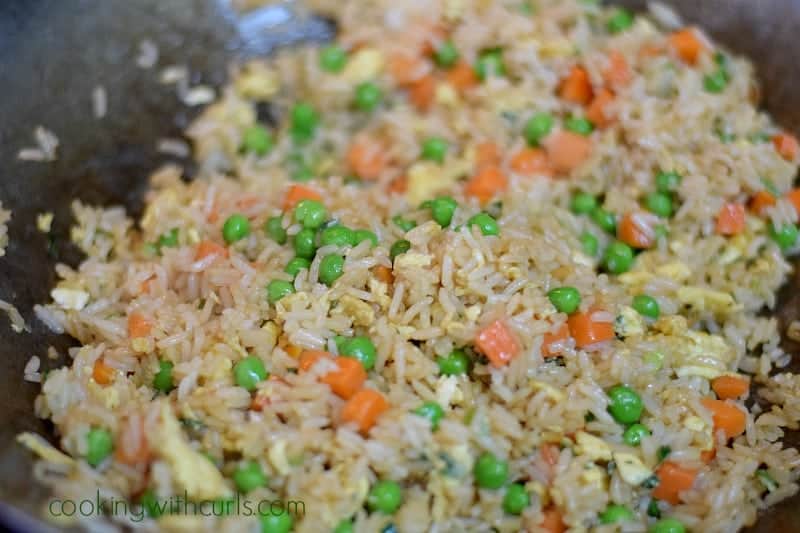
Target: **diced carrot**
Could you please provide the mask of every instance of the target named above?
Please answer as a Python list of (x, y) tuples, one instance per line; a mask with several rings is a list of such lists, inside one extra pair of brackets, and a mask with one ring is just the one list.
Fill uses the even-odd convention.
[(746, 422), (746, 415), (742, 410), (733, 405), (721, 400), (717, 400), (709, 398), (704, 398), (701, 402), (703, 406), (711, 412), (713, 420), (715, 432), (721, 429), (727, 438), (732, 438), (740, 435), (745, 432)]
[(282, 205), (283, 210), (287, 211), (295, 207), (296, 204), (303, 200), (307, 199), (321, 201), (322, 197), (317, 191), (307, 186), (297, 184), (291, 186), (287, 192)]
[(557, 445), (550, 443), (544, 443), (540, 448), (539, 452), (541, 456), (545, 463), (552, 467), (557, 464), (559, 459), (560, 453), (559, 447)]
[(476, 174), (467, 182), (464, 191), (466, 195), (476, 197), (483, 203), (485, 203), (498, 193), (506, 190), (508, 186), (508, 179), (504, 173), (496, 166), (487, 166), (478, 170)]
[(722, 375), (712, 380), (711, 385), (712, 388), (720, 400), (733, 399), (738, 399), (747, 393), (749, 389), (749, 381), (746, 377), (742, 376)]
[(638, 58), (646, 58), (655, 57), (661, 55), (664, 51), (664, 46), (658, 43), (647, 43), (642, 45), (638, 52)]
[(381, 143), (366, 137), (362, 137), (357, 139), (351, 144), (347, 154), (347, 161), (353, 171), (360, 177), (367, 180), (374, 180), (378, 178), (386, 166), (388, 162), (385, 148)]
[(560, 348), (550, 346), (555, 343), (559, 343), (569, 338), (570, 335), (568, 323), (564, 323), (554, 332), (548, 332), (544, 334), (541, 350), (542, 356), (545, 358), (558, 356), (561, 352)]
[(793, 189), (786, 193), (786, 197), (792, 204), (797, 212), (800, 214), (800, 188), (795, 188), (797, 189)]
[(772, 141), (777, 152), (787, 161), (793, 162), (797, 159), (800, 146), (796, 137), (790, 134), (784, 132), (773, 136)]
[(253, 397), (250, 404), (250, 409), (254, 411), (263, 411), (270, 403), (269, 397), (264, 390), (259, 390)]
[(519, 353), (520, 349), (519, 345), (512, 333), (501, 320), (496, 320), (478, 332), (475, 342), (476, 347), (488, 358), (494, 367), (500, 368), (506, 365)]
[(427, 73), (426, 64), (422, 58), (407, 52), (398, 52), (391, 54), (388, 60), (388, 70), (398, 85), (407, 85), (419, 79)]
[(716, 228), (716, 232), (721, 235), (735, 235), (744, 231), (745, 227), (745, 205), (733, 203), (725, 203), (717, 215)]
[(567, 77), (562, 80), (559, 87), (559, 95), (563, 100), (582, 105), (586, 105), (592, 100), (592, 88), (587, 71), (583, 67), (575, 65), (571, 70)]
[(428, 110), (433, 102), (436, 92), (436, 80), (432, 75), (428, 74), (411, 83), (409, 87), (409, 99), (414, 106), (420, 111), (424, 112)]
[(552, 168), (558, 173), (568, 173), (583, 164), (591, 153), (591, 141), (585, 136), (569, 131), (560, 131), (548, 136), (545, 140), (544, 145)]
[(102, 356), (94, 362), (92, 375), (93, 379), (99, 384), (104, 385), (108, 385), (114, 380), (115, 370), (104, 362)]
[(219, 207), (216, 203), (212, 205), (212, 207), (207, 216), (207, 221), (211, 223), (216, 223), (219, 219)]
[[(763, 190), (758, 192), (750, 199), (749, 207), (755, 214), (762, 215), (765, 209), (776, 204), (776, 198), (770, 192)], [(797, 200), (800, 202), (800, 194), (799, 193)], [(800, 203), (796, 207), (800, 206)]]
[(152, 323), (148, 320), (146, 316), (141, 313), (133, 311), (128, 317), (127, 322), (128, 333), (130, 338), (138, 338), (147, 336), (150, 332), (152, 328)]
[(146, 464), (150, 456), (150, 452), (145, 431), (143, 417), (138, 413), (130, 416), (124, 420), (119, 431), (115, 448), (114, 456), (117, 461), (130, 466)]
[(392, 284), (394, 280), (393, 270), (391, 268), (381, 265), (376, 265), (372, 270), (373, 275), (380, 281), (387, 284)]
[(139, 293), (141, 294), (145, 294), (149, 292), (151, 283), (155, 278), (155, 276), (151, 276), (140, 283), (139, 289)]
[(543, 510), (543, 519), (539, 525), (545, 531), (549, 533), (564, 533), (566, 530), (566, 526), (563, 521), (562, 515), (558, 509), (553, 506)]
[(612, 88), (620, 88), (629, 84), (632, 78), (632, 74), (627, 60), (624, 55), (617, 51), (612, 51), (608, 57), (609, 65), (602, 73), (605, 83)]
[(427, 56), (432, 55), (436, 49), (447, 37), (447, 32), (445, 27), (441, 24), (437, 24), (431, 25), (424, 39), (420, 48), (420, 53)]
[(259, 200), (259, 197), (255, 195), (247, 195), (237, 199), (235, 203), (238, 208), (245, 210), (250, 208), (257, 204)]
[(330, 371), (320, 377), (320, 381), (328, 385), (334, 393), (344, 399), (348, 399), (354, 395), (363, 385), (367, 378), (367, 374), (362, 364), (355, 358), (341, 356), (334, 358), (331, 354), (321, 351), (305, 351), (301, 357), (300, 365), (300, 369), (305, 371), (311, 368), (319, 359), (324, 358), (332, 359), (337, 366), (337, 370)]
[(652, 496), (655, 498), (666, 501), (674, 505), (680, 502), (680, 493), (691, 488), (697, 475), (697, 470), (684, 467), (674, 462), (666, 461), (656, 470), (656, 475), (659, 480), (659, 484), (653, 489)]
[(387, 189), (389, 193), (394, 194), (403, 194), (407, 191), (408, 187), (408, 178), (405, 174), (396, 178), (390, 182)]
[(476, 166), (479, 168), (487, 166), (496, 166), (500, 164), (502, 159), (502, 154), (499, 146), (495, 143), (491, 141), (485, 141), (478, 144), (475, 148), (475, 158)]
[(593, 319), (594, 313), (599, 311), (596, 309), (591, 309), (586, 312), (577, 312), (570, 315), (567, 322), (568, 324), (570, 335), (575, 341), (576, 347), (581, 348), (591, 346), (597, 343), (609, 340), (614, 338), (614, 331), (612, 322), (601, 322)]
[(212, 255), (227, 258), (229, 254), (228, 248), (209, 240), (204, 240), (198, 244), (195, 255), (195, 260), (201, 260)]
[(701, 452), (700, 457), (701, 461), (706, 464), (710, 463), (716, 456), (716, 450), (717, 449), (713, 448), (712, 449)]
[(513, 156), (510, 163), (511, 168), (516, 172), (523, 175), (531, 175), (552, 176), (553, 170), (550, 166), (547, 155), (543, 149), (527, 147), (522, 149)]
[(341, 417), (344, 422), (349, 423), (355, 423), (361, 432), (365, 434), (373, 427), (380, 415), (390, 408), (388, 403), (382, 394), (374, 390), (365, 388), (355, 393), (345, 404), (341, 412)]
[(586, 118), (592, 122), (596, 126), (600, 128), (607, 127), (613, 120), (608, 107), (614, 100), (614, 94), (607, 89), (601, 88), (595, 95), (586, 111)]
[(644, 227), (647, 221), (635, 213), (627, 213), (621, 219), (617, 228), (617, 237), (623, 242), (636, 249), (646, 249), (652, 247), (655, 241), (655, 232), (650, 228)]
[(670, 46), (681, 59), (688, 64), (692, 65), (696, 64), (700, 55), (705, 50), (705, 45), (698, 35), (697, 30), (690, 27), (682, 29), (671, 34), (668, 38)]
[(447, 72), (446, 77), (447, 82), (460, 92), (463, 92), (479, 84), (479, 80), (473, 69), (468, 63), (462, 61), (458, 63)]

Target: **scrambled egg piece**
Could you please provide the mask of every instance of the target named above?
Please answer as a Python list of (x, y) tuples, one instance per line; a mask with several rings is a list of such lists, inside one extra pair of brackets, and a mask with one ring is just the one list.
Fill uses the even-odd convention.
[(683, 426), (695, 433), (695, 439), (699, 441), (705, 450), (711, 450), (714, 446), (713, 428), (699, 417), (693, 415), (689, 415), (683, 421)]
[(395, 269), (399, 270), (411, 267), (427, 267), (431, 265), (433, 257), (431, 255), (415, 252), (408, 252), (404, 254), (398, 255), (395, 260)]
[(612, 452), (609, 446), (602, 439), (583, 431), (578, 431), (575, 436), (577, 446), (575, 450), (577, 454), (586, 456), (594, 461), (610, 461), (612, 458)]
[(540, 381), (535, 380), (531, 380), (530, 384), (532, 389), (535, 391), (544, 391), (547, 397), (551, 399), (556, 402), (560, 402), (565, 400), (566, 398), (565, 394), (561, 391), (552, 386), (547, 383)]
[(456, 22), (463, 16), (464, 10), (464, 0), (445, 0), (444, 7), (444, 15), (446, 19), (452, 22)]
[(406, 195), (409, 203), (413, 205), (417, 205), (425, 200), (432, 198), (437, 194), (450, 188), (456, 181), (458, 176), (454, 173), (445, 171), (442, 166), (431, 162), (424, 161), (413, 164), (408, 171), (408, 186)]
[(265, 64), (261, 62), (254, 61), (247, 64), (234, 82), (235, 88), (240, 94), (246, 98), (260, 100), (266, 100), (275, 95), (280, 90), (280, 79), (277, 73)]
[(458, 404), (462, 402), (464, 398), (463, 393), (459, 386), (459, 378), (456, 376), (441, 376), (438, 380), (436, 386), (436, 394), (437, 402), (443, 406), (448, 407), (452, 404)]
[(221, 474), (207, 458), (193, 449), (185, 439), (181, 431), (180, 425), (168, 403), (163, 402), (161, 406), (160, 418), (157, 430), (156, 441), (161, 443), (158, 452), (169, 465), (173, 473), (176, 484), (187, 492), (190, 497), (197, 499), (212, 499), (231, 494)]
[(61, 308), (72, 310), (80, 310), (84, 308), (88, 302), (90, 294), (85, 291), (76, 289), (60, 288), (56, 288), (51, 291), (51, 297)]
[(37, 214), (36, 222), (38, 230), (43, 233), (48, 233), (50, 232), (54, 215), (52, 212), (45, 212), (43, 213)]
[(623, 480), (630, 485), (637, 486), (654, 474), (636, 455), (628, 453), (617, 452), (612, 455)]
[(581, 475), (581, 480), (588, 485), (597, 485), (601, 487), (605, 487), (606, 473), (600, 468), (593, 464), (589, 464)]
[(727, 367), (735, 357), (735, 352), (721, 336), (690, 330), (685, 318), (677, 315), (663, 318), (653, 325), (663, 335), (654, 335), (653, 340), (662, 340), (665, 350), (671, 353), (676, 371), (679, 376), (694, 375), (712, 379), (721, 375), (727, 371)]
[(283, 476), (289, 475), (291, 467), (286, 456), (286, 448), (287, 442), (284, 440), (279, 440), (271, 446), (268, 452), (268, 458), (275, 469)]
[(362, 83), (374, 79), (382, 71), (384, 64), (384, 58), (382, 52), (374, 48), (367, 47), (356, 51), (349, 59), (346, 66), (341, 75), (343, 79), (353, 84)]
[(72, 465), (75, 463), (74, 459), (54, 447), (40, 435), (30, 432), (25, 432), (17, 435), (16, 441), (46, 461), (57, 464)]
[(339, 300), (339, 305), (344, 314), (352, 318), (353, 322), (356, 326), (370, 326), (375, 320), (375, 314), (372, 306), (365, 302), (350, 295), (343, 295)]
[(632, 308), (628, 306), (623, 306), (614, 321), (614, 331), (616, 335), (624, 338), (629, 337), (640, 336), (645, 333), (645, 325), (644, 320), (640, 314)]
[(656, 267), (656, 273), (660, 276), (667, 277), (679, 282), (683, 282), (691, 276), (691, 270), (688, 265), (680, 261), (674, 261)]
[(435, 93), (435, 100), (437, 104), (450, 107), (457, 107), (460, 103), (460, 98), (453, 86), (448, 83), (441, 83), (437, 85)]
[(680, 302), (694, 308), (699, 311), (709, 310), (717, 314), (726, 314), (743, 309), (742, 304), (737, 304), (732, 295), (725, 292), (693, 286), (686, 286), (678, 289), (677, 293), (677, 297)]

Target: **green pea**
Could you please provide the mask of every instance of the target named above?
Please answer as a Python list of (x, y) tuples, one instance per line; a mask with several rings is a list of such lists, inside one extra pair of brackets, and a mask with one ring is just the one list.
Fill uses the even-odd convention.
[(667, 446), (660, 446), (657, 452), (657, 455), (659, 462), (663, 461), (670, 455), (671, 451), (671, 447)]
[(389, 480), (380, 481), (373, 485), (368, 494), (366, 503), (371, 512), (380, 512), (384, 514), (392, 514), (398, 510), (402, 503), (403, 499), (402, 488), (397, 482)]
[(456, 201), (452, 197), (444, 196), (432, 200), (429, 206), (431, 211), (432, 218), (442, 227), (446, 227), (450, 225), (453, 216), (458, 205)]
[(336, 254), (329, 254), (322, 259), (319, 266), (319, 280), (323, 283), (330, 287), (337, 279), (343, 275), (344, 271), (344, 257)]
[(637, 392), (629, 387), (624, 385), (618, 385), (611, 388), (608, 393), (609, 402), (608, 411), (617, 422), (623, 424), (632, 424), (638, 422), (641, 416), (643, 409), (643, 404), (641, 398)]
[(608, 31), (613, 34), (619, 33), (626, 30), (632, 26), (634, 21), (634, 15), (629, 11), (623, 8), (619, 8), (614, 10), (611, 16), (606, 23)]
[(353, 242), (354, 246), (355, 246), (368, 239), (371, 243), (371, 247), (375, 247), (378, 243), (378, 239), (377, 235), (373, 232), (369, 230), (363, 229), (358, 229), (353, 234)]
[(446, 41), (436, 50), (434, 58), (438, 66), (445, 68), (449, 68), (455, 65), (459, 59), (460, 55), (458, 50), (452, 41)]
[(667, 218), (671, 216), (673, 211), (672, 199), (668, 194), (657, 192), (648, 194), (645, 200), (645, 204), (648, 210), (657, 215), (664, 218)]
[(239, 214), (233, 214), (224, 222), (222, 230), (223, 237), (227, 244), (231, 244), (240, 240), (246, 237), (250, 234), (250, 223), (246, 216)]
[(440, 421), (444, 415), (444, 411), (440, 405), (432, 400), (424, 403), (413, 411), (413, 413), (429, 420), (432, 430), (434, 431), (438, 429)]
[(333, 532), (334, 533), (353, 533), (354, 529), (353, 523), (352, 519), (346, 519), (339, 522)]
[(319, 116), (314, 108), (310, 104), (301, 102), (294, 105), (291, 111), (291, 130), (293, 138), (298, 142), (306, 142), (314, 137), (319, 121)]
[(244, 132), (242, 146), (243, 150), (247, 152), (253, 153), (259, 156), (265, 156), (272, 148), (274, 143), (271, 135), (265, 127), (256, 123)]
[(596, 257), (599, 247), (599, 242), (596, 236), (591, 233), (587, 231), (582, 233), (579, 238), (582, 248), (585, 253), (591, 257)]
[(605, 210), (601, 207), (596, 207), (590, 214), (590, 219), (602, 229), (608, 233), (613, 234), (616, 232), (616, 218), (615, 214)]
[(320, 67), (327, 72), (338, 73), (345, 67), (347, 60), (347, 52), (340, 46), (334, 44), (321, 49), (319, 57)]
[(293, 519), (290, 513), (284, 508), (282, 513), (278, 514), (269, 513), (260, 515), (261, 533), (288, 533), (292, 530), (293, 524)]
[(573, 213), (578, 214), (588, 214), (594, 211), (598, 207), (597, 199), (590, 194), (583, 192), (576, 192), (571, 199), (570, 207)]
[(399, 240), (392, 244), (390, 251), (390, 257), (393, 262), (397, 256), (403, 254), (407, 252), (411, 249), (411, 245), (410, 241), (406, 240)]
[(155, 492), (151, 489), (146, 489), (140, 497), (139, 502), (146, 514), (150, 517), (156, 519), (163, 515), (163, 513), (166, 509), (166, 506), (161, 505)]
[(723, 70), (719, 69), (710, 74), (706, 74), (703, 79), (703, 86), (706, 91), (713, 94), (718, 94), (723, 92), (727, 86), (729, 81), (728, 74)]
[(798, 236), (798, 229), (797, 225), (790, 223), (785, 224), (778, 228), (775, 227), (771, 222), (769, 225), (769, 235), (778, 245), (783, 252), (793, 247), (797, 240)]
[(684, 525), (679, 520), (668, 518), (666, 519), (662, 519), (651, 526), (648, 531), (650, 533), (685, 533), (686, 530)]
[(678, 173), (674, 171), (660, 171), (656, 176), (656, 187), (659, 193), (667, 194), (675, 190), (680, 184), (682, 180), (682, 176)]
[(447, 376), (461, 375), (465, 374), (469, 371), (470, 361), (464, 350), (456, 349), (451, 352), (447, 357), (438, 357), (436, 359), (440, 374)]
[(578, 117), (570, 117), (565, 120), (564, 125), (565, 129), (583, 136), (589, 136), (594, 130), (594, 126), (592, 122), (584, 118)]
[(396, 215), (396, 216), (392, 218), (393, 223), (404, 232), (407, 232), (416, 227), (416, 222), (404, 218), (400, 215)]
[(178, 228), (173, 228), (160, 236), (156, 244), (158, 249), (166, 247), (175, 247), (179, 246), (179, 232)]
[(541, 142), (552, 130), (554, 123), (554, 118), (550, 113), (540, 112), (533, 115), (525, 124), (523, 130), (523, 134), (527, 142), (531, 146), (539, 146)]
[(502, 507), (506, 513), (514, 515), (520, 515), (530, 504), (530, 496), (523, 485), (519, 483), (512, 483), (506, 490), (502, 503)]
[(642, 424), (636, 423), (628, 427), (623, 434), (623, 441), (630, 446), (638, 446), (640, 443), (642, 438), (651, 434), (648, 428)]
[(174, 365), (171, 361), (161, 360), (159, 363), (159, 371), (154, 375), (153, 382), (153, 387), (160, 392), (167, 393), (173, 389), (173, 380), (172, 373)]
[(647, 515), (656, 518), (661, 518), (661, 511), (659, 507), (657, 499), (654, 498), (650, 500), (647, 509)]
[(360, 84), (356, 87), (355, 100), (356, 105), (360, 110), (369, 112), (374, 110), (380, 103), (382, 99), (382, 92), (379, 86), (371, 82), (365, 82)]
[(86, 461), (93, 467), (99, 466), (106, 458), (110, 456), (113, 450), (113, 442), (111, 434), (107, 429), (95, 427), (89, 430), (86, 437), (87, 443)]
[(264, 230), (268, 237), (270, 238), (280, 245), (287, 243), (287, 234), (282, 224), (282, 216), (273, 216), (266, 220), (264, 227)]
[(294, 257), (289, 261), (283, 271), (295, 278), (300, 271), (304, 269), (307, 270), (310, 268), (310, 261), (302, 257)]
[(256, 461), (247, 461), (235, 470), (232, 477), (237, 489), (242, 493), (247, 493), (255, 489), (266, 485), (267, 479), (260, 464)]
[(267, 294), (269, 303), (274, 304), (286, 296), (295, 292), (294, 285), (290, 282), (282, 280), (272, 280), (267, 286)]
[(236, 384), (241, 387), (251, 392), (255, 390), (258, 383), (266, 379), (269, 375), (264, 366), (263, 362), (256, 356), (250, 355), (237, 362), (233, 369)]
[(358, 336), (350, 338), (343, 338), (337, 345), (340, 355), (356, 359), (361, 363), (365, 370), (371, 370), (374, 366), (377, 355), (377, 351), (375, 345), (368, 337), (362, 336)]
[(496, 48), (490, 50), (486, 50), (480, 53), (474, 69), (476, 74), (481, 81), (483, 81), (490, 77), (500, 77), (505, 76), (506, 70), (502, 54), (502, 49)]
[(654, 319), (659, 318), (660, 312), (660, 307), (656, 299), (646, 294), (641, 294), (634, 297), (632, 303), (633, 309), (643, 316)]
[(295, 252), (298, 257), (304, 258), (309, 260), (313, 258), (316, 251), (315, 239), (316, 235), (314, 230), (309, 228), (304, 228), (296, 234), (293, 241)]
[(484, 212), (475, 215), (467, 221), (467, 226), (471, 228), (473, 225), (477, 225), (483, 236), (495, 236), (499, 234), (499, 227), (496, 220), (490, 215)]
[(634, 515), (625, 505), (611, 504), (600, 514), (599, 519), (602, 524), (611, 524), (628, 521), (634, 519)]
[(313, 229), (319, 228), (326, 220), (328, 215), (325, 206), (319, 201), (311, 199), (300, 200), (296, 206), (294, 212), (294, 217), (296, 221), (302, 224), (304, 228)]
[(509, 473), (509, 467), (507, 462), (500, 459), (490, 452), (485, 452), (479, 457), (474, 466), (473, 471), (476, 481), (479, 487), (489, 489), (497, 489), (501, 487), (506, 483)]
[(633, 264), (634, 258), (633, 250), (627, 244), (617, 241), (615, 241), (608, 246), (604, 255), (604, 267), (609, 273), (616, 274), (620, 274), (629, 270)]
[(430, 137), (423, 142), (422, 147), (422, 158), (440, 163), (444, 161), (449, 145), (445, 139), (438, 137)]
[(327, 227), (320, 232), (320, 245), (325, 246), (333, 244), (340, 247), (349, 246), (354, 243), (354, 231), (342, 225), (336, 225)]
[(568, 314), (574, 313), (580, 305), (581, 301), (581, 297), (579, 292), (576, 288), (569, 286), (554, 288), (547, 293), (549, 300), (558, 311)]

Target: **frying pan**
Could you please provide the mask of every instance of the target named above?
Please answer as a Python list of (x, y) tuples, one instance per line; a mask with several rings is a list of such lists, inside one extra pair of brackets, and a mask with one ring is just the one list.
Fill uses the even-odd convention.
[[(191, 178), (191, 162), (157, 153), (155, 139), (178, 136), (199, 110), (179, 103), (174, 87), (159, 83), (158, 69), (168, 65), (188, 65), (192, 84), (202, 83), (218, 87), (225, 83), (229, 61), (266, 54), (278, 47), (304, 41), (330, 39), (334, 26), (321, 18), (291, 17), (292, 4), (280, 4), (241, 15), (223, 0), (1, 0), (0, 13), (0, 201), (13, 211), (7, 255), (0, 260), (0, 298), (16, 304), (30, 328), (30, 334), (15, 334), (0, 315), (0, 526), (19, 531), (49, 530), (39, 519), (47, 493), (31, 479), (32, 455), (15, 443), (14, 436), (24, 430), (52, 436), (52, 426), (34, 416), (32, 407), (39, 386), (22, 381), (23, 369), (31, 355), (42, 356), (44, 369), (65, 364), (43, 357), (51, 344), (63, 354), (73, 341), (53, 334), (34, 318), (33, 305), (45, 301), (55, 280), (53, 266), (58, 261), (76, 265), (81, 255), (69, 244), (70, 202), (75, 198), (98, 205), (124, 205), (134, 217), (140, 214), (147, 175), (168, 160), (182, 163)], [(721, 42), (754, 60), (762, 87), (763, 105), (783, 127), (800, 134), (800, 105), (795, 98), (800, 89), (800, 39), (800, 0), (667, 0), (687, 21), (700, 25)], [(772, 533), (800, 530), (800, 495), (766, 511), (752, 531)], [(60, 138), (59, 158), (53, 162), (25, 162), (15, 159), (18, 149), (33, 144), (32, 132), (37, 123), (46, 126)], [(782, 332), (790, 321), (800, 316), (800, 276), (795, 275), (781, 292), (777, 309)], [(141, 69), (134, 62), (143, 38), (156, 42), (160, 53), (157, 69)], [(100, 84), (108, 93), (108, 113), (101, 121), (92, 117), (91, 91)], [(45, 234), (36, 229), (36, 213), (55, 212), (51, 233)], [(800, 346), (784, 338), (783, 347), (791, 353), (800, 355)], [(799, 433), (788, 434), (786, 445), (799, 446)], [(641, 11), (644, 1), (621, 2)]]

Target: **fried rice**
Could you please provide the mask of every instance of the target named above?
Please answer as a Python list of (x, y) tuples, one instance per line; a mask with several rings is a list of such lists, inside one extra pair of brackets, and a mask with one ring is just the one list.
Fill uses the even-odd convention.
[[(74, 204), (73, 239), (87, 255), (78, 268), (60, 265), (52, 303), (36, 307), (40, 320), (78, 340), (70, 365), (44, 373), (35, 412), (55, 425), (59, 450), (28, 434), (20, 439), (42, 457), (34, 473), (59, 499), (116, 498), (146, 511), (142, 519), (118, 513), (48, 517), (61, 523), (186, 531), (434, 531), (734, 531), (755, 522), (759, 511), (797, 493), (799, 452), (782, 444), (785, 429), (799, 428), (800, 377), (780, 370), (789, 363), (771, 309), (797, 247), (797, 141), (759, 109), (752, 65), (717, 45), (697, 28), (667, 28), (644, 16), (579, 0), (318, 1), (309, 3), (338, 22), (336, 45), (296, 47), (232, 69), (230, 83), (188, 129), (199, 174), (189, 182), (175, 164), (153, 174), (143, 217), (135, 221), (121, 209)], [(152, 503), (182, 495), (192, 501), (303, 501), (303, 513), (212, 516), (160, 511)]]

